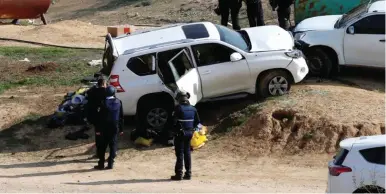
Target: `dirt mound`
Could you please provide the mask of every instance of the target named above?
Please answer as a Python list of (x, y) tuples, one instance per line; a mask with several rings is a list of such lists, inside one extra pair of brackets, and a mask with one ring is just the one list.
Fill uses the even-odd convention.
[(29, 72), (35, 73), (44, 72), (48, 72), (55, 71), (59, 66), (58, 64), (51, 62), (47, 62), (49, 63), (44, 63), (42, 64), (29, 67), (28, 67), (26, 71)]
[(242, 126), (237, 128), (227, 135), (227, 138), (237, 139), (228, 142), (235, 142), (228, 145), (230, 149), (237, 151), (240, 147), (244, 153), (247, 148), (248, 152), (263, 154), (268, 153), (286, 153), (290, 154), (305, 153), (334, 153), (339, 147), (339, 142), (345, 138), (372, 135), (385, 134), (385, 123), (379, 123), (363, 122), (352, 124), (344, 124), (336, 122), (324, 117), (317, 118), (303, 114), (291, 109), (277, 109), (279, 110), (261, 112), (253, 116)]
[(235, 112), (224, 118), (215, 126), (211, 132), (213, 136), (221, 139), (218, 146), (238, 153), (247, 154), (253, 154), (286, 153), (290, 154), (303, 153), (334, 153), (339, 146), (339, 142), (345, 138), (369, 135), (385, 134), (385, 110), (384, 103), (385, 97), (384, 93), (349, 87), (332, 82), (327, 82), (318, 84), (308, 83), (310, 85), (295, 85), (292, 90), (290, 95), (269, 99), (263, 102), (250, 105), (242, 110)]

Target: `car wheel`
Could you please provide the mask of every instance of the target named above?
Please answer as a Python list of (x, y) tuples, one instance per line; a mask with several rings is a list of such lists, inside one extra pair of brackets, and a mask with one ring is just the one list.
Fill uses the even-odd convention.
[(171, 109), (161, 104), (149, 104), (143, 106), (142, 110), (140, 110), (139, 120), (142, 124), (143, 129), (151, 128), (160, 129), (164, 127), (169, 121), (171, 116)]
[(287, 72), (279, 70), (274, 70), (276, 71), (271, 71), (264, 74), (262, 76), (258, 81), (257, 86), (256, 93), (258, 97), (267, 98), (267, 97), (276, 96), (280, 96), (286, 94), (290, 91), (291, 85), (291, 80)]
[(323, 49), (319, 48), (314, 48), (307, 52), (307, 55), (306, 53), (308, 68), (309, 66), (310, 75), (318, 76), (327, 77), (330, 75), (333, 63), (333, 62), (331, 58)]

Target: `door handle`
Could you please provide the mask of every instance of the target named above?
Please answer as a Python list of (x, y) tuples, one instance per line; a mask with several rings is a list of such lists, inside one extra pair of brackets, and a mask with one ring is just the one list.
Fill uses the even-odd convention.
[(385, 42), (385, 39), (381, 39), (383, 40), (378, 40), (381, 42)]
[(211, 73), (211, 71), (209, 70), (205, 71), (201, 74), (203, 75), (206, 75)]

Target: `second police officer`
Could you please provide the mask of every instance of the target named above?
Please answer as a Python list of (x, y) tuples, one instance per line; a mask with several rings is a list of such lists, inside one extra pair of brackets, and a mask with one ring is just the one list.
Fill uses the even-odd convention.
[(113, 86), (108, 86), (106, 89), (106, 98), (103, 102), (101, 107), (99, 111), (100, 119), (101, 126), (97, 128), (96, 137), (100, 139), (101, 144), (97, 145), (97, 153), (99, 160), (98, 165), (93, 168), (101, 170), (104, 169), (105, 153), (108, 146), (110, 151), (108, 161), (108, 165), (105, 169), (113, 169), (114, 164), (114, 160), (116, 156), (117, 147), (118, 141), (118, 134), (123, 134), (123, 119), (122, 102), (114, 96), (116, 91)]
[[(191, 178), (191, 150), (190, 143), (193, 135), (194, 129), (199, 125), (200, 121), (196, 108), (189, 103), (189, 93), (183, 91), (179, 91), (176, 97), (179, 103), (175, 108), (174, 113), (174, 122), (176, 133), (174, 141), (175, 150), (176, 158), (175, 171), (175, 175), (170, 178), (173, 180), (183, 180), (181, 179), (190, 180)], [(185, 164), (185, 175), (182, 177), (183, 171), (183, 164)]]

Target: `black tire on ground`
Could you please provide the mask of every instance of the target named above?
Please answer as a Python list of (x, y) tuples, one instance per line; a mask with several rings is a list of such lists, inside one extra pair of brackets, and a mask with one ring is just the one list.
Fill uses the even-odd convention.
[(290, 91), (292, 80), (289, 74), (286, 72), (282, 70), (273, 70), (262, 74), (257, 81), (256, 86), (256, 94), (258, 98), (265, 98), (273, 96), (280, 96), (286, 94)]
[[(148, 102), (143, 102), (139, 105), (137, 121), (137, 128), (140, 130), (145, 130), (151, 128), (155, 128), (159, 129), (164, 128), (169, 125), (171, 120), (172, 114), (172, 108), (168, 106), (168, 103), (162, 103), (152, 102), (146, 101)], [(149, 122), (149, 117), (153, 116), (151, 115), (155, 116), (158, 121), (159, 122), (155, 121), (152, 123)], [(165, 122), (164, 124), (156, 125), (155, 124), (159, 123), (163, 123), (161, 121)], [(156, 112), (156, 115), (152, 114)], [(166, 122), (164, 121), (166, 118)]]
[(310, 50), (306, 52), (307, 62), (309, 69), (310, 75), (323, 77), (325, 78), (329, 77), (332, 71), (333, 65), (333, 60), (332, 56), (329, 56), (328, 53), (321, 48), (311, 48)]

